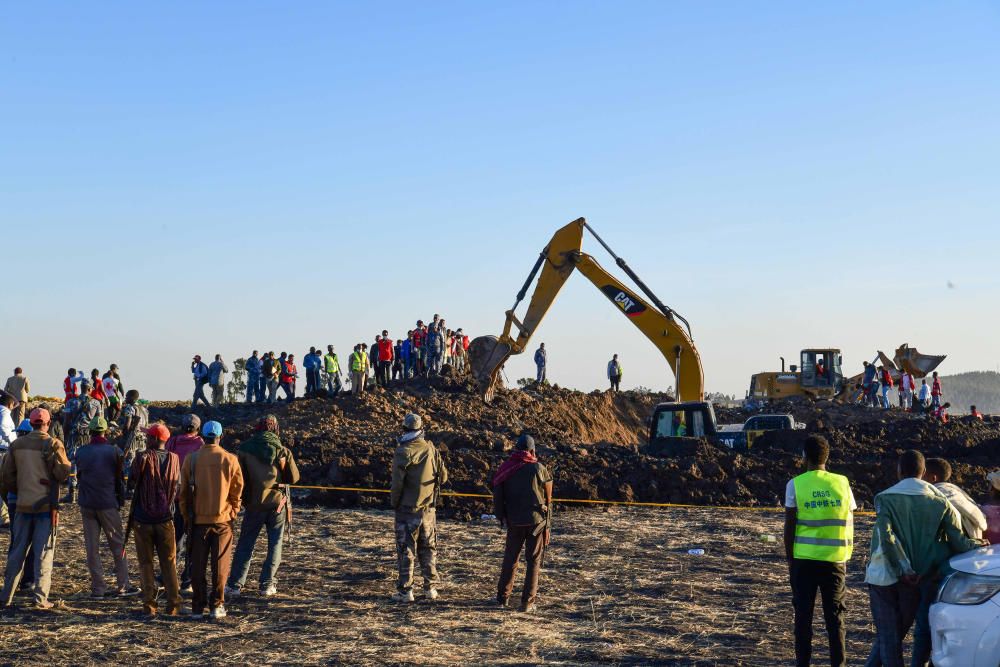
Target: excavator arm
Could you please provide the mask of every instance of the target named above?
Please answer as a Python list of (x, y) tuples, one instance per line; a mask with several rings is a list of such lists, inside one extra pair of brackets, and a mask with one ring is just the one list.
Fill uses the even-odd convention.
[[(634, 273), (593, 231), (581, 217), (559, 229), (542, 252), (519, 293), (513, 307), (507, 311), (503, 332), (499, 337), (485, 336), (474, 339), (469, 348), (470, 364), (486, 403), (491, 401), (497, 388), (502, 367), (510, 356), (523, 353), (531, 338), (568, 278), (576, 269), (587, 278), (661, 351), (676, 379), (677, 399), (683, 401), (702, 400), (704, 394), (703, 373), (700, 357), (695, 347), (685, 320), (664, 305)], [(602, 268), (594, 258), (581, 251), (584, 228), (588, 229), (616, 260), (617, 265), (628, 274), (656, 306), (650, 304)], [(515, 310), (526, 294), (537, 274), (538, 280), (523, 320), (516, 317)]]

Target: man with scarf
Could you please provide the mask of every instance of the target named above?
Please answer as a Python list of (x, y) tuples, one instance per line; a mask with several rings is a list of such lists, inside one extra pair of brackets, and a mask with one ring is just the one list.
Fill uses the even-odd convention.
[(497, 602), (502, 607), (507, 607), (513, 588), (513, 581), (521, 551), (525, 549), (526, 570), (520, 608), (521, 612), (533, 612), (536, 608), (535, 601), (544, 551), (550, 540), (550, 517), (553, 487), (552, 475), (536, 458), (534, 440), (530, 435), (521, 434), (509, 459), (502, 464), (493, 478), (494, 513), (501, 525), (507, 529), (504, 557), (498, 584)]
[(128, 485), (134, 491), (130, 512), (130, 519), (133, 525), (136, 553), (139, 564), (144, 614), (156, 616), (158, 588), (154, 571), (154, 553), (158, 556), (160, 571), (167, 601), (166, 616), (177, 616), (180, 610), (181, 600), (176, 571), (176, 546), (173, 522), (173, 505), (179, 491), (180, 465), (178, 456), (164, 448), (171, 432), (164, 424), (156, 423), (146, 431), (147, 448), (139, 453), (132, 462)]
[(281, 562), (283, 537), (290, 517), (290, 508), (284, 485), (298, 483), (300, 474), (290, 450), (280, 443), (277, 417), (267, 414), (259, 420), (254, 434), (238, 448), (237, 455), (244, 479), (243, 500), (245, 511), (232, 568), (225, 592), (226, 597), (237, 598), (246, 581), (255, 544), (261, 529), (266, 526), (268, 544), (266, 557), (260, 572), (259, 591), (265, 598), (277, 595), (276, 574)]
[(425, 439), (422, 420), (419, 415), (410, 413), (404, 419), (404, 433), (397, 441), (397, 446), (392, 465), (391, 504), (395, 512), (395, 530), (399, 575), (396, 593), (392, 597), (393, 602), (414, 603), (413, 582), (414, 557), (419, 560), (424, 586), (425, 600), (437, 600), (438, 574), (436, 568), (436, 504), (442, 485), (447, 482), (447, 473), (440, 454), (431, 442)]

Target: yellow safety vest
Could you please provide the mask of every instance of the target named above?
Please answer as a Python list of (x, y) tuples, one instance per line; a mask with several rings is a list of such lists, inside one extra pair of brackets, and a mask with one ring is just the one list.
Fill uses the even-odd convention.
[(331, 354), (329, 353), (324, 356), (325, 366), (325, 371), (329, 374), (335, 374), (340, 372), (339, 361), (336, 354)]
[(351, 367), (352, 372), (359, 372), (364, 370), (364, 366), (362, 354), (361, 352), (353, 352), (350, 357)]
[(850, 507), (851, 497), (849, 481), (845, 476), (821, 470), (805, 472), (793, 479), (797, 508), (797, 512), (793, 554), (793, 558), (831, 562), (844, 562), (850, 559), (853, 551), (853, 515)]

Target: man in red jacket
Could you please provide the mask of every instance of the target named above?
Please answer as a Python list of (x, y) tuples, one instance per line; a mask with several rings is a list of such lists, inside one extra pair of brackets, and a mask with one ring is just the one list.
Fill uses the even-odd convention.
[(387, 330), (383, 330), (380, 338), (378, 342), (377, 357), (378, 362), (376, 370), (376, 379), (379, 385), (383, 387), (388, 387), (390, 380), (392, 363), (394, 358), (393, 341), (389, 336)]

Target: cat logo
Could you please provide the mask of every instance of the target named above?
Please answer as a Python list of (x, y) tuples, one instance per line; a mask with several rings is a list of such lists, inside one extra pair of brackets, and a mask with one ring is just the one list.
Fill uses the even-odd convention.
[(646, 311), (646, 306), (641, 303), (637, 297), (623, 290), (612, 285), (607, 285), (600, 290), (617, 306), (629, 317), (634, 317)]

